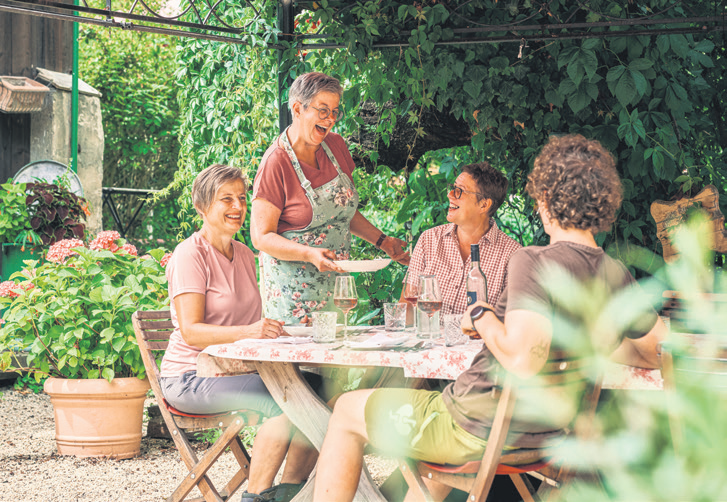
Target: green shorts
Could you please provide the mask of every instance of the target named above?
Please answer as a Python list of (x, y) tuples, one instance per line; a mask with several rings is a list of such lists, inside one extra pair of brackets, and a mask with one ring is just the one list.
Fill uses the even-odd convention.
[(373, 392), (367, 401), (365, 408), (365, 414), (369, 443), (378, 450), (396, 457), (407, 457), (440, 464), (461, 464), (473, 460), (480, 460), (484, 452), (486, 441), (471, 434), (454, 422), (444, 403), (440, 392), (409, 389), (380, 389)]

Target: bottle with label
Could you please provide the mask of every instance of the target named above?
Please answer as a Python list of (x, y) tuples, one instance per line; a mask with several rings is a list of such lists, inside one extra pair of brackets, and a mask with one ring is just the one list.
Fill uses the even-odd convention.
[(479, 244), (471, 244), (471, 268), (467, 276), (466, 286), (467, 288), (467, 304), (468, 306), (479, 300), (488, 302), (487, 291), (487, 280), (480, 266), (479, 248)]

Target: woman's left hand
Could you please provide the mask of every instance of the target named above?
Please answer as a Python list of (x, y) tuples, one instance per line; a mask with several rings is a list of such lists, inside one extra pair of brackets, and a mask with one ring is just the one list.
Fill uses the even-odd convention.
[(404, 265), (408, 265), (410, 261), (410, 254), (405, 250), (406, 244), (403, 240), (393, 237), (387, 236), (381, 244), (381, 249), (390, 257), (394, 260)]

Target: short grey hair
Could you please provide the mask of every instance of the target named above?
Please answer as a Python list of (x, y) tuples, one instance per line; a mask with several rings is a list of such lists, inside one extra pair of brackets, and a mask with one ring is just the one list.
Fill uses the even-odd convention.
[(315, 96), (321, 92), (329, 92), (337, 95), (342, 99), (343, 89), (339, 80), (326, 74), (318, 72), (311, 72), (300, 75), (296, 78), (290, 88), (288, 104), (291, 110), (294, 103), (299, 101), (304, 107), (308, 107)]
[(237, 168), (222, 164), (213, 164), (201, 171), (194, 180), (192, 187), (192, 201), (196, 211), (201, 218), (202, 215), (200, 211), (206, 212), (211, 205), (217, 192), (223, 185), (236, 180), (242, 180), (246, 192), (248, 185), (247, 181), (241, 170)]

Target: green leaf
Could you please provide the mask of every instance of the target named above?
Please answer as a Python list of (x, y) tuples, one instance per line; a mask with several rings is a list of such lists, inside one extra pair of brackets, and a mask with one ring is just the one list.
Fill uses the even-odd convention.
[(624, 66), (620, 65), (609, 69), (606, 79), (607, 83), (613, 82), (617, 82), (624, 73), (627, 67)]
[(615, 89), (615, 94), (620, 104), (624, 107), (628, 106), (637, 96), (637, 88), (633, 76), (633, 72), (624, 72), (619, 79)]
[(114, 379), (115, 375), (115, 373), (112, 369), (107, 367), (103, 369), (101, 374), (103, 378), (110, 382)]
[(674, 52), (678, 56), (685, 59), (690, 48), (689, 43), (684, 35), (680, 34), (673, 35), (669, 35), (670, 46)]
[(118, 353), (122, 353), (121, 352), (127, 342), (123, 336), (118, 336), (113, 340), (112, 345), (113, 349)]
[(589, 95), (583, 90), (579, 90), (577, 93), (568, 98), (568, 103), (573, 112), (577, 113), (587, 106), (591, 99)]
[(471, 80), (465, 82), (462, 89), (474, 99), (480, 99), (480, 93), (482, 85), (482, 81), (475, 82)]
[(500, 57), (496, 57), (491, 59), (490, 62), (490, 66), (496, 69), (500, 69), (501, 70), (507, 68), (509, 64), (509, 61), (507, 57), (501, 56)]
[(643, 58), (639, 58), (634, 60), (629, 63), (628, 68), (634, 71), (642, 71), (652, 67), (653, 66), (653, 62), (647, 59)]
[(668, 52), (670, 48), (670, 43), (668, 35), (658, 35), (656, 38), (656, 42), (657, 48), (662, 56), (665, 56)]

